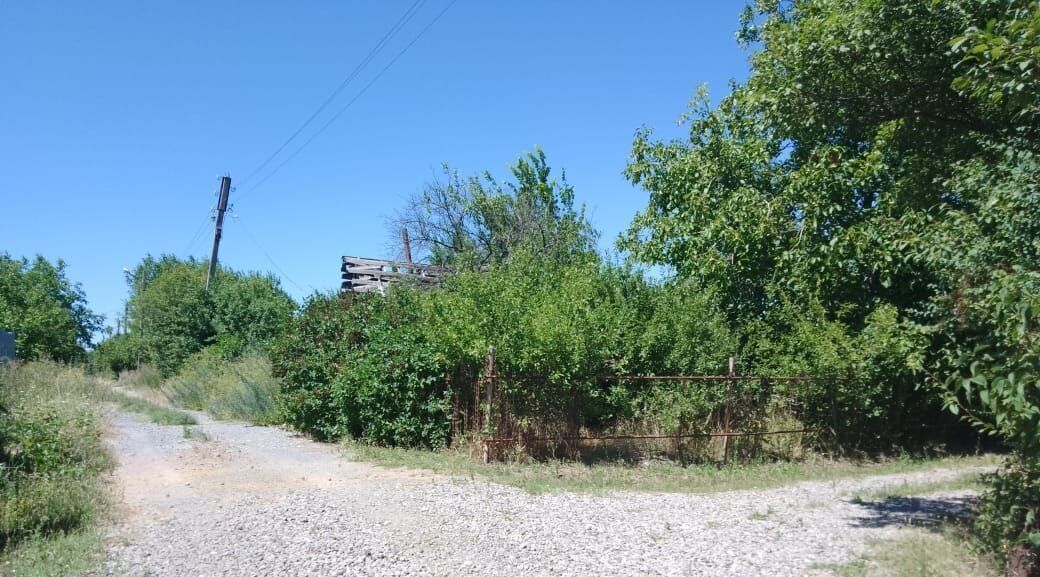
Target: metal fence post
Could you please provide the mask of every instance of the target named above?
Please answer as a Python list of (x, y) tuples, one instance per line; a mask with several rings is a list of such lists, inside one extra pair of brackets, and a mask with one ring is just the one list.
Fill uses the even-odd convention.
[(838, 401), (839, 391), (837, 381), (833, 376), (829, 380), (829, 389), (831, 420), (831, 434), (833, 445), (833, 450), (839, 454), (843, 454), (842, 445), (844, 440), (840, 438), (839, 431), (839, 420)]
[[(487, 436), (492, 430), (493, 426), (492, 417), (495, 382), (495, 346), (489, 346), (486, 362), (484, 379), (485, 387), (485, 402), (486, 408), (485, 431)], [(483, 452), (484, 462), (487, 463), (490, 459), (490, 443), (485, 435)]]
[(724, 433), (723, 452), (723, 464), (728, 464), (729, 459), (732, 407), (733, 385), (735, 373), (734, 372), (734, 357), (730, 356), (728, 360), (727, 385), (726, 402), (724, 414), (723, 433)]

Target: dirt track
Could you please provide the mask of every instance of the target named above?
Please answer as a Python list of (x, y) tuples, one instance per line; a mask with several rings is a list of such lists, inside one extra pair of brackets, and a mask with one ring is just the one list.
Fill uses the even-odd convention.
[(698, 495), (620, 493), (604, 496), (566, 494), (534, 495), (482, 481), (450, 479), (417, 472), (388, 470), (345, 458), (335, 446), (318, 444), (279, 429), (213, 421), (201, 414), (196, 428), (209, 439), (185, 438), (181, 427), (159, 427), (116, 412), (110, 442), (119, 462), (116, 474), (124, 504), (120, 523), (111, 530), (109, 575), (194, 576), (239, 575), (772, 575), (828, 574), (820, 566), (847, 560), (862, 552), (870, 540), (898, 535), (909, 524), (964, 510), (964, 494), (867, 506), (852, 502), (850, 494), (874, 487), (956, 477), (964, 471), (949, 470), (834, 482), (809, 482), (779, 489)]

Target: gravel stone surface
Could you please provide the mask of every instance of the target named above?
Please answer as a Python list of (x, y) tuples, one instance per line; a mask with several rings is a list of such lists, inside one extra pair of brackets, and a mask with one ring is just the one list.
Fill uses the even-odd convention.
[(136, 576), (413, 576), (639, 575), (770, 576), (828, 575), (824, 565), (845, 562), (862, 553), (871, 540), (895, 536), (910, 526), (927, 524), (938, 516), (963, 512), (969, 495), (949, 494), (922, 499), (894, 500), (883, 505), (857, 504), (850, 496), (872, 488), (959, 477), (965, 470), (946, 470), (828, 482), (807, 482), (777, 489), (696, 495), (621, 492), (608, 495), (558, 493), (535, 495), (487, 482), (440, 477), (420, 472), (387, 470), (347, 459), (334, 447), (315, 443), (279, 429), (216, 421), (196, 414), (208, 440), (184, 437), (181, 427), (161, 427), (115, 412), (110, 443), (119, 461), (116, 476), (125, 508), (109, 535), (110, 551), (104, 574)]

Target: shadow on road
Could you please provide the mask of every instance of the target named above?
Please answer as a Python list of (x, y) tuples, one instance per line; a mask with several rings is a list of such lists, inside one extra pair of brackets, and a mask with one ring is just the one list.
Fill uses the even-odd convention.
[(878, 528), (897, 525), (910, 525), (937, 531), (951, 525), (963, 525), (972, 519), (974, 506), (978, 499), (971, 497), (927, 498), (906, 497), (889, 497), (876, 501), (855, 500), (853, 503), (864, 508), (867, 514), (855, 521), (854, 526), (866, 528)]

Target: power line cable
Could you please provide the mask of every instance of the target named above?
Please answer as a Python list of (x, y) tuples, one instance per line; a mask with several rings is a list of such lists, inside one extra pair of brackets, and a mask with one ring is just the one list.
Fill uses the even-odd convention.
[[(281, 277), (288, 281), (302, 292), (306, 293), (307, 291), (301, 285), (297, 283), (284, 271), (264, 248), (260, 244), (244, 224), (240, 218), (235, 220), (235, 222), (240, 225), (242, 230), (245, 232), (247, 237), (253, 244), (266, 258), (271, 265), (280, 273)], [(315, 287), (311, 287), (312, 290), (316, 291)]]
[[(191, 256), (191, 251), (193, 251), (195, 246), (203, 234), (207, 224), (213, 220), (213, 213), (216, 207), (214, 205), (208, 209), (203, 221), (200, 224), (182, 253), (186, 256)], [(210, 193), (215, 196), (219, 193), (219, 188), (214, 190)]]
[(207, 224), (211, 221), (211, 211), (208, 211), (206, 216), (197, 229), (183, 252), (184, 256), (189, 256), (203, 233)]
[(239, 196), (239, 201), (245, 192), (252, 192), (258, 188), (298, 155), (312, 142), (327, 129), (379, 80), (390, 68), (432, 28), (458, 0), (451, 0), (447, 6), (439, 12), (431, 22), (419, 32), (417, 36), (407, 45), (349, 101), (319, 129), (298, 148), (258, 182)]
[(362, 71), (389, 42), (415, 15), (427, 0), (416, 0), (386, 33), (364, 58), (312, 114), (277, 148), (240, 182), (238, 186), (243, 186), (261, 171), (316, 119)]

